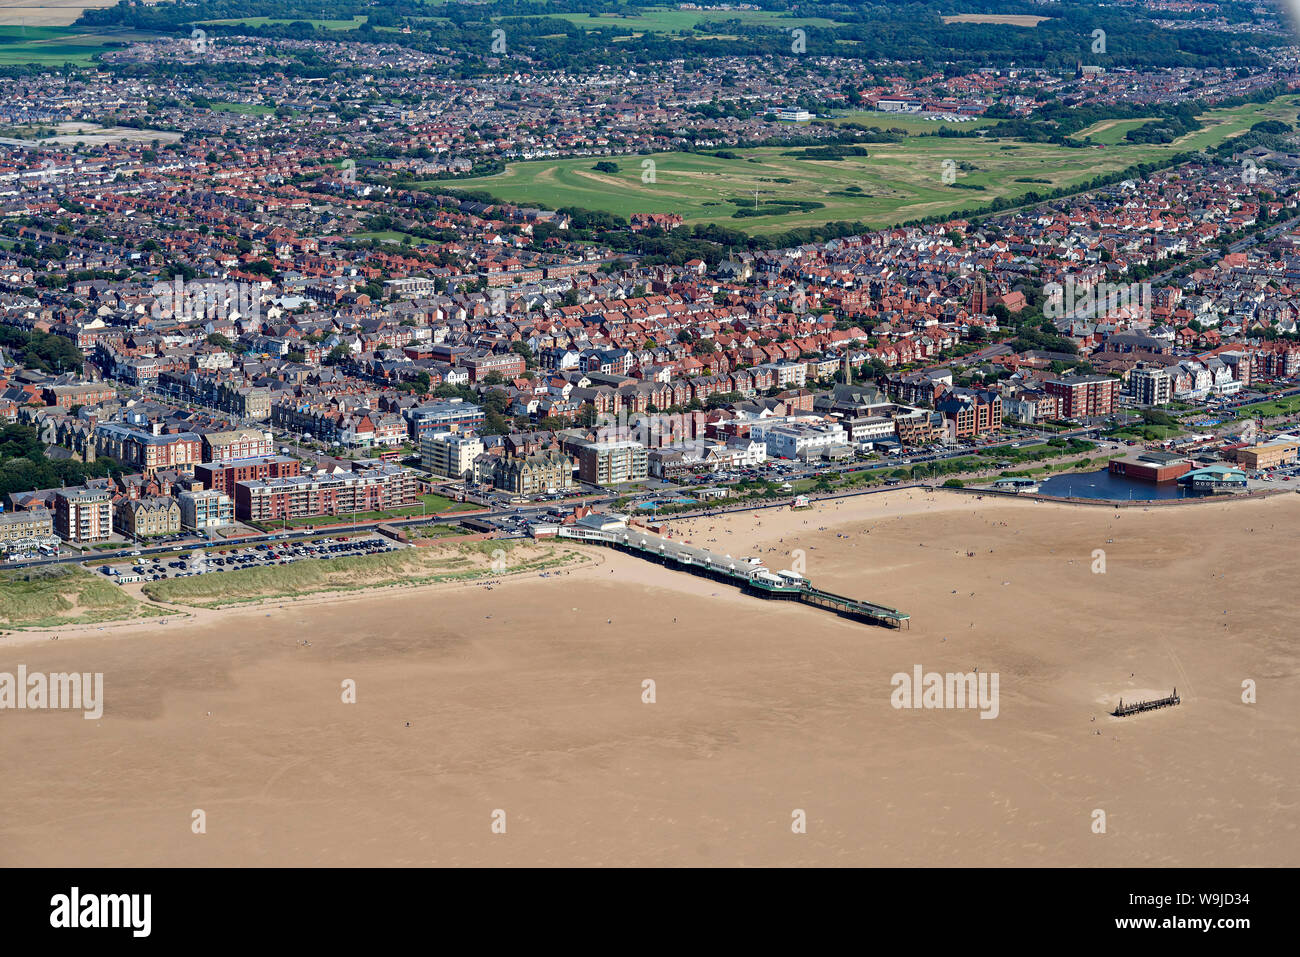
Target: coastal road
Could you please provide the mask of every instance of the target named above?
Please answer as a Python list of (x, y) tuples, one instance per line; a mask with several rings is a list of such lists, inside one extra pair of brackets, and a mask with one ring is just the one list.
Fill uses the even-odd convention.
[[(190, 550), (241, 546), (274, 541), (289, 541), (375, 531), (381, 526), (399, 528), (459, 523), (466, 518), (489, 520), (539, 517), (555, 505), (542, 504), (521, 506), (515, 508), (468, 514), (462, 513), (334, 525), (305, 530), (299, 529), (219, 540), (189, 540), (139, 547), (127, 546), (117, 550), (71, 554), (0, 565), (5, 570), (71, 563), (92, 565), (101, 563), (105, 564), (129, 557), (172, 553)], [(608, 504), (615, 500), (614, 496), (588, 500), (588, 504)]]

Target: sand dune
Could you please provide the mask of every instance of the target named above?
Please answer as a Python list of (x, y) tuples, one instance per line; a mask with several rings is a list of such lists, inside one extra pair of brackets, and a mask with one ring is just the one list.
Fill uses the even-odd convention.
[[(98, 722), (68, 712), (1, 712), (0, 865), (141, 865), (807, 865), (1294, 865), (1300, 862), (1295, 813), (1297, 693), (1293, 546), (1300, 496), (1149, 510), (1067, 506), (900, 491), (802, 512), (764, 512), (677, 524), (674, 534), (739, 555), (761, 552), (771, 568), (788, 567), (797, 547), (817, 585), (909, 611), (911, 630), (874, 629), (803, 606), (769, 603), (620, 554), (564, 577), (509, 582), (494, 589), (437, 587), (329, 602), (206, 613), (191, 626), (131, 625), (0, 647), (0, 670), (103, 671), (107, 704)], [(999, 672), (1000, 715), (983, 721), (974, 710), (895, 710), (889, 677), (919, 664), (927, 670)], [(1105, 714), (1117, 699), (1166, 692), (1176, 683), (1183, 706), (1123, 720)], [(1241, 703), (1242, 680), (1258, 682), (1258, 704)], [(193, 810), (206, 811), (207, 834), (191, 833)], [(343, 680), (356, 681), (357, 703), (340, 702)], [(642, 680), (654, 679), (657, 702), (642, 704)], [(806, 812), (807, 834), (791, 833), (794, 810)], [(506, 834), (492, 833), (493, 810), (506, 811)], [(1096, 809), (1106, 812), (1106, 834), (1091, 831)], [(1106, 573), (1094, 575), (1095, 549), (1105, 550)]]

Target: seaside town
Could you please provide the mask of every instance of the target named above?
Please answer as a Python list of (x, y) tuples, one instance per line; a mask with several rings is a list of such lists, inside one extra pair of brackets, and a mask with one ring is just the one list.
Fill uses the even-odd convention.
[[(229, 758), (256, 795), (230, 846), (137, 858), (181, 866), (416, 863), (391, 834), (339, 851), (310, 829), (260, 843), (301, 803), (329, 793), (320, 833), (378, 813), (297, 758), (322, 753), (320, 721), (291, 703), (312, 684), (377, 702), (355, 770), (405, 815), (402, 737), (462, 790), (490, 794), (493, 836), (547, 819), (485, 755), (563, 755), (536, 794), (554, 812), (579, 768), (592, 773), (567, 827), (619, 789), (612, 767), (644, 746), (634, 721), (600, 696), (611, 673), (651, 706), (659, 681), (685, 704), (637, 779), (660, 823), (688, 817), (680, 793), (655, 790), (716, 756), (707, 813), (744, 815), (732, 844), (688, 823), (687, 858), (642, 820), (646, 865), (935, 863), (934, 850), (975, 837), (981, 866), (1028, 863), (1048, 839), (1013, 820), (1071, 828), (1105, 801), (1135, 819), (1155, 804), (1147, 778), (1187, 791), (1245, 773), (1222, 755), (1274, 764), (1276, 739), (1234, 725), (1211, 679), (1252, 682), (1292, 667), (1276, 609), (1300, 484), (1300, 35), (1281, 7), (1203, 0), (839, 4), (328, 0), (121, 2), (0, 29), (0, 649), (59, 657), (89, 647), (125, 671), (131, 635), (194, 700), (130, 699), (172, 749), (250, 720), (267, 730), (267, 766)], [(853, 704), (879, 672), (872, 716), (969, 706), (995, 745), (951, 758), (911, 723), (865, 766), (886, 784), (843, 785), (867, 728)], [(790, 779), (820, 782), (796, 802), (849, 836), (799, 857), (757, 835), (757, 818), (788, 815), (731, 786), (760, 766), (764, 800)], [(1122, 856), (1069, 836), (1046, 859), (1089, 866), (1243, 863), (1218, 837), (1203, 855), (1146, 818)], [(596, 866), (619, 860), (634, 831), (603, 824), (553, 861)], [(438, 863), (552, 864), (545, 841), (501, 858), (458, 836), (432, 854)], [(844, 824), (855, 788), (900, 811), (897, 833)], [(219, 788), (199, 798), (168, 776), (169, 802), (233, 814)], [(1260, 860), (1295, 864), (1260, 824), (1240, 840)], [(552, 712), (518, 689), (539, 675), (570, 696)], [(407, 672), (446, 693), (435, 708), (402, 696)], [(971, 690), (955, 707), (925, 660)], [(1161, 743), (1211, 739), (1202, 764)], [(964, 809), (931, 768), (952, 759)], [(1111, 791), (1119, 754), (1144, 773)], [(1163, 812), (1180, 826), (1200, 812), (1178, 797)], [(290, 703), (257, 697), (260, 667)], [(101, 747), (130, 749), (132, 736), (112, 729)], [(169, 846), (151, 821), (141, 846)], [(108, 841), (85, 861), (117, 861)]]
[[(986, 218), (890, 228), (790, 247), (726, 251), (676, 264), (573, 238), (572, 216), (550, 210), (400, 189), (369, 199), (363, 176), (298, 184), (305, 158), (243, 146), (217, 158), (207, 138), (117, 156), (77, 156), (33, 184), (13, 169), (0, 315), (0, 418), (6, 422), (0, 540), (11, 562), (164, 539), (238, 538), (322, 520), (373, 529), (394, 516), (442, 521), (449, 507), (487, 509), (484, 531), (503, 530), (501, 507), (581, 499), (647, 509), (917, 481), (1034, 491), (1057, 457), (1107, 454), (1110, 474), (1216, 492), (1274, 487), (1293, 478), (1300, 372), (1299, 310), (1290, 283), (1300, 280), (1300, 152), (1256, 149), (1222, 163), (1200, 159), (1075, 196)], [(346, 228), (381, 214), (403, 243), (350, 242)], [(632, 232), (671, 232), (681, 217), (633, 214)]]

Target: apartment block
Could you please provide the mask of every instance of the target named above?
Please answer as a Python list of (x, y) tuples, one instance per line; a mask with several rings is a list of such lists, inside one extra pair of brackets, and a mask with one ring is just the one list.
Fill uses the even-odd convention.
[(61, 489), (54, 495), (54, 526), (56, 534), (67, 542), (90, 543), (105, 541), (111, 537), (113, 529), (113, 505), (108, 491), (101, 489)]
[(483, 443), (477, 436), (450, 432), (442, 432), (423, 435), (420, 441), (421, 463), (437, 476), (462, 481), (473, 472), (474, 459), (485, 451)]
[(255, 458), (237, 459), (195, 465), (195, 478), (203, 484), (204, 488), (220, 491), (232, 496), (237, 483), (245, 481), (276, 479), (301, 475), (301, 461), (287, 456), (267, 456)]
[(633, 441), (617, 441), (613, 442), (591, 443), (579, 448), (579, 475), (583, 482), (598, 485), (613, 485), (646, 479), (648, 475), (648, 451), (645, 446)]
[(222, 491), (211, 489), (202, 490), (181, 492), (178, 497), (181, 514), (181, 524), (183, 528), (196, 531), (226, 527), (234, 524), (234, 501)]
[(383, 510), (418, 504), (419, 481), (415, 472), (402, 466), (383, 465), (368, 469), (336, 473), (238, 482), (235, 487), (235, 514), (239, 520), (257, 522), (278, 522), (282, 520)]
[(1049, 380), (1043, 385), (1046, 391), (1060, 400), (1060, 415), (1066, 419), (1109, 415), (1113, 413), (1120, 380), (1098, 375), (1075, 375)]
[(1173, 380), (1164, 369), (1134, 369), (1129, 376), (1129, 386), (1134, 399), (1139, 405), (1156, 406), (1169, 404), (1173, 397)]

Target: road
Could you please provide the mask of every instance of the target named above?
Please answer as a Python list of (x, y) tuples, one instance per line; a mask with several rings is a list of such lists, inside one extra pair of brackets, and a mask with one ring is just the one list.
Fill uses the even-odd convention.
[[(376, 531), (381, 525), (398, 528), (458, 523), (468, 517), (491, 520), (511, 519), (522, 516), (537, 518), (555, 504), (539, 504), (499, 510), (468, 515), (461, 513), (336, 525), (320, 528), (250, 535), (237, 538), (214, 540), (187, 539), (182, 541), (140, 547), (126, 546), (119, 550), (79, 553), (0, 565), (6, 570), (67, 563), (104, 564), (126, 557), (153, 555), (205, 548), (238, 547), (262, 542), (281, 541), (293, 541), (324, 536), (344, 535)], [(613, 496), (589, 500), (593, 504), (607, 504), (615, 500)]]

